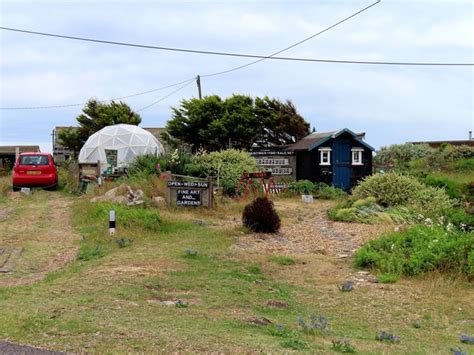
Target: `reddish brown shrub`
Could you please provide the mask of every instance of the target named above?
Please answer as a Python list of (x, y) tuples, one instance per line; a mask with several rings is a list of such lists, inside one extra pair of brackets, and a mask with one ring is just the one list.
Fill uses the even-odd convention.
[(247, 227), (253, 231), (259, 233), (273, 233), (277, 232), (280, 228), (281, 221), (274, 207), (273, 202), (268, 199), (264, 197), (258, 197), (252, 202), (245, 206), (242, 217), (243, 224)]

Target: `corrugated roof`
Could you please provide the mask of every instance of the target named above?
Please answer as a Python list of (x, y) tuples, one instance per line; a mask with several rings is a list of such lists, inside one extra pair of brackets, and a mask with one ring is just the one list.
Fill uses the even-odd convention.
[(0, 154), (15, 154), (16, 150), (17, 147), (19, 147), (20, 151), (20, 153), (27, 152), (40, 152), (40, 147), (37, 145), (27, 145), (29, 146), (23, 145), (19, 145), (19, 146), (0, 146)]
[[(293, 150), (308, 150), (313, 148), (317, 146), (330, 138), (335, 135), (337, 135), (345, 131), (352, 134), (351, 130), (345, 129), (341, 129), (341, 130), (325, 132), (315, 132), (305, 137), (299, 141), (289, 146), (288, 145), (288, 149)], [(365, 131), (360, 133), (352, 133), (361, 141), (365, 136)]]

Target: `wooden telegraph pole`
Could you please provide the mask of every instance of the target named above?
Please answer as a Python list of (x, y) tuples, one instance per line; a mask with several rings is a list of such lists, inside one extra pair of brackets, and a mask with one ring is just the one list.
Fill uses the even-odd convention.
[(197, 85), (198, 89), (198, 93), (199, 99), (202, 99), (202, 97), (201, 84), (200, 75), (197, 75), (196, 80)]

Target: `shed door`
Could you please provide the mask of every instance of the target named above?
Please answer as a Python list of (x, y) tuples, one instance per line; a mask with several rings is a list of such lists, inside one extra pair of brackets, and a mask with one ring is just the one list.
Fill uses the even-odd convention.
[(350, 145), (348, 141), (340, 140), (336, 140), (333, 144), (333, 185), (346, 191), (349, 191), (350, 187)]

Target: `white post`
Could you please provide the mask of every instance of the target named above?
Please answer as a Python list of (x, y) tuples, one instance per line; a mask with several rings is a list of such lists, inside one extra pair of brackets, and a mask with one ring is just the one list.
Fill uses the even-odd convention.
[(113, 236), (115, 234), (116, 220), (115, 216), (115, 212), (114, 210), (110, 210), (109, 213), (109, 232), (110, 236)]

